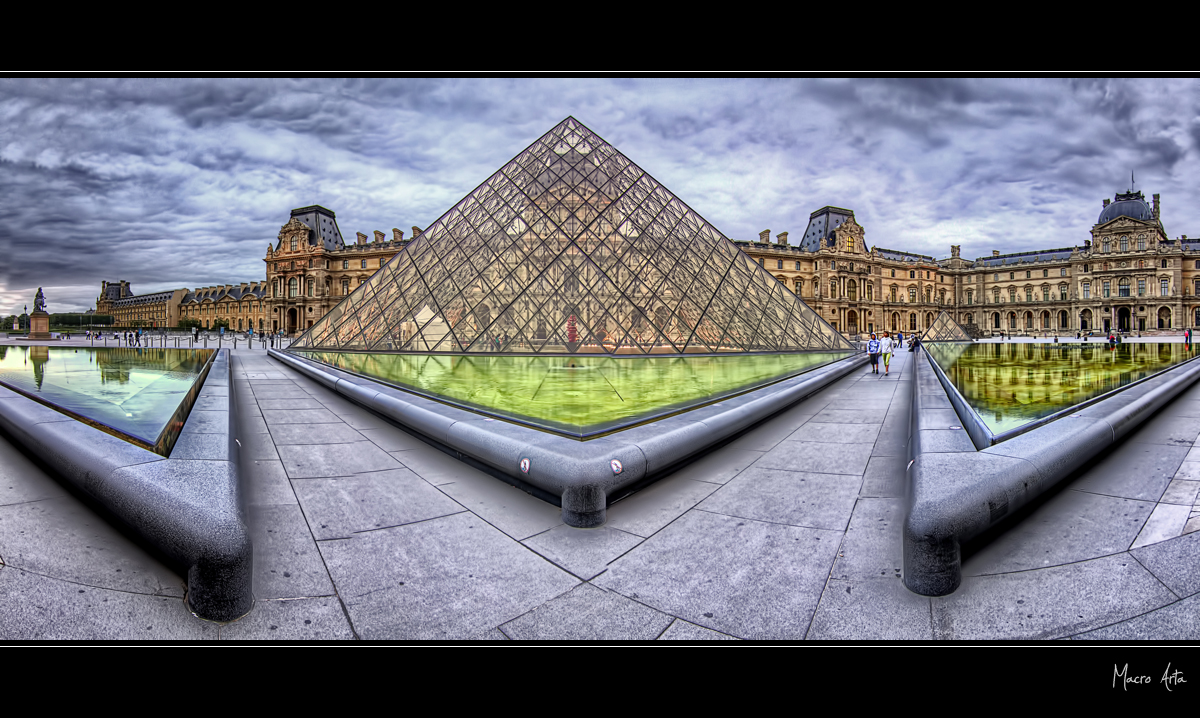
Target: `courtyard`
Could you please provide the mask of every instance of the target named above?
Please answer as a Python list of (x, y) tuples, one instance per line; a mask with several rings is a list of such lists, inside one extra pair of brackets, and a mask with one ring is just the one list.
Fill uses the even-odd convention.
[(913, 354), (898, 354), (887, 377), (862, 368), (611, 506), (601, 529), (575, 529), (562, 523), (559, 509), (462, 462), (266, 356), (260, 348), (231, 351), (244, 498), (254, 545), (254, 608), (242, 619), (221, 625), (192, 617), (183, 601), (185, 581), (148, 549), (126, 536), (0, 435), (0, 638), (7, 640), (653, 640), (1187, 640), (1200, 636), (1200, 541), (1197, 496), (1200, 480), (1200, 383), (1184, 392), (1114, 449), (1096, 458), (1073, 478), (965, 549), (962, 586), (951, 595), (931, 598), (910, 593), (903, 585), (901, 545)]

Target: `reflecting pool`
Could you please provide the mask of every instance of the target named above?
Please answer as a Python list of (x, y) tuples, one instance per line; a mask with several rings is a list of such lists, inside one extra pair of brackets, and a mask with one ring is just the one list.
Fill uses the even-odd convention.
[(203, 373), (215, 349), (90, 348), (31, 346), (0, 346), (0, 384), (109, 433), (165, 456), (169, 454), (199, 390)]
[(580, 356), (504, 356), (385, 354), (296, 351), (298, 355), (448, 403), (581, 438), (694, 407), (791, 377), (849, 356), (849, 351), (723, 356), (646, 356), (642, 357)]
[(1196, 356), (1181, 343), (1123, 343), (1111, 348), (1106, 343), (1038, 344), (1031, 343), (961, 344), (928, 343), (922, 346), (943, 370), (947, 377), (992, 433), (997, 435), (1020, 427), (1150, 376)]

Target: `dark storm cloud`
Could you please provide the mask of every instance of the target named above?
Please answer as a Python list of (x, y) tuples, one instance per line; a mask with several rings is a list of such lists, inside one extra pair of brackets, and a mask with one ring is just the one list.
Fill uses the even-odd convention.
[(43, 285), (53, 308), (93, 307), (100, 280), (129, 279), (137, 292), (263, 279), (263, 255), (293, 207), (317, 203), (335, 210), (343, 234), (426, 226), (524, 147), (566, 116), (573, 115), (629, 156), (729, 236), (748, 240), (767, 227), (800, 235), (811, 212), (827, 203), (854, 209), (870, 244), (944, 256), (953, 242), (968, 256), (1082, 244), (1104, 198), (1127, 187), (1130, 169), (1137, 172), (1139, 188), (1162, 193), (1168, 232), (1200, 234), (1200, 210), (1193, 210), (1200, 145), (1200, 96), (1191, 80), (849, 79), (794, 80), (322, 79), (86, 79), (0, 81), (0, 249), (9, 260), (0, 271), (0, 314), (22, 306)]

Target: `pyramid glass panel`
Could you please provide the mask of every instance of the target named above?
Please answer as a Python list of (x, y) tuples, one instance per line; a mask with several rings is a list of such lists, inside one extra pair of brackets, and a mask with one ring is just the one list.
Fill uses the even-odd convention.
[[(418, 372), (455, 373), (456, 361), (334, 359), (334, 352), (374, 352), (471, 354), (470, 375), (479, 383), (486, 367), (515, 367), (523, 362), (583, 369), (572, 358), (606, 356), (613, 361), (643, 361), (653, 357), (682, 362), (698, 361), (705, 355), (719, 355), (724, 368), (741, 356), (751, 365), (780, 369), (772, 378), (722, 368), (727, 380), (723, 390), (713, 380), (710, 402), (737, 383), (738, 390), (846, 356), (853, 345), (679, 198), (575, 119), (567, 118), (468, 194), (292, 345), (295, 351), (434, 396), (448, 378), (433, 383), (376, 374), (370, 367), (420, 367)], [(811, 359), (749, 360), (753, 355), (813, 353)], [(495, 404), (453, 394), (452, 403), (496, 408)], [(642, 406), (643, 397), (627, 396), (611, 384), (621, 403)], [(643, 386), (623, 369), (615, 372), (628, 387)], [(682, 395), (653, 404), (676, 406), (689, 399)], [(516, 373), (546, 376), (530, 365)], [(483, 355), (506, 355), (508, 363), (492, 361)]]
[(973, 341), (967, 332), (943, 310), (921, 337), (921, 342), (963, 341), (968, 342)]

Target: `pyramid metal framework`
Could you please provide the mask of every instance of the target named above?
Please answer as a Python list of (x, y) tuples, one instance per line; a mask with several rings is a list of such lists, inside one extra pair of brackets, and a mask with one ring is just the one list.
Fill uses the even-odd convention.
[(853, 350), (849, 342), (768, 272), (659, 183), (575, 119), (568, 117), (481, 184), (293, 343), (290, 350), (465, 353), (656, 355)]
[(965, 330), (943, 310), (920, 338), (922, 342), (955, 342), (960, 341), (969, 342), (973, 340)]

